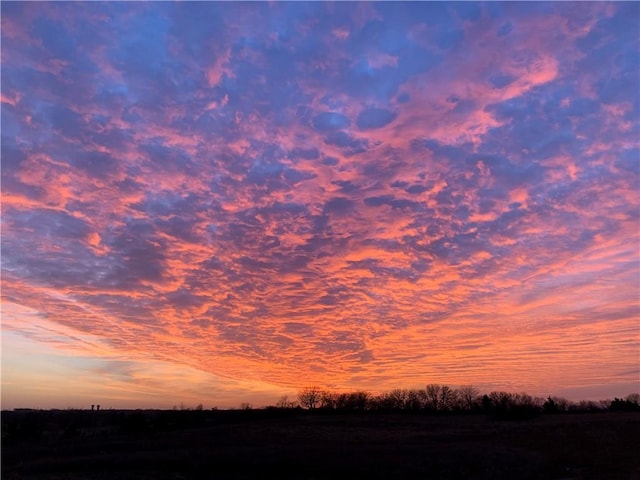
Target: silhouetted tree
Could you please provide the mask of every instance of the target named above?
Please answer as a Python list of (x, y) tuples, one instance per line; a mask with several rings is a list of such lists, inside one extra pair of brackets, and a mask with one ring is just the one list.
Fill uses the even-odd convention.
[(454, 408), (456, 401), (456, 392), (446, 385), (430, 384), (426, 386), (425, 392), (426, 400), (425, 404), (426, 408), (435, 411), (448, 411)]
[(549, 396), (544, 402), (542, 406), (545, 413), (560, 413), (568, 411), (571, 404), (566, 398), (554, 396)]
[(354, 391), (356, 392), (349, 393), (347, 397), (347, 409), (354, 410), (363, 411), (367, 409), (370, 396), (368, 392), (362, 391)]
[(350, 410), (350, 394), (348, 393), (340, 393), (335, 396), (335, 408), (339, 410)]
[(438, 408), (439, 411), (448, 411), (452, 410), (456, 402), (456, 392), (449, 387), (443, 384), (440, 389), (440, 393), (439, 397)]
[(466, 411), (471, 411), (475, 409), (478, 402), (479, 392), (477, 388), (471, 385), (463, 385), (457, 389), (457, 396), (459, 408)]
[(330, 409), (332, 410), (337, 408), (338, 400), (338, 395), (332, 392), (328, 391), (322, 391), (320, 395), (320, 407), (326, 409)]
[(616, 398), (610, 403), (609, 410), (614, 411), (640, 411), (640, 399), (632, 394), (624, 399), (620, 398)]
[(545, 413), (552, 413), (550, 414), (558, 413), (559, 411), (558, 407), (554, 399), (550, 396), (549, 396), (543, 405), (543, 409)]
[(408, 396), (408, 391), (400, 389), (395, 389), (387, 393), (382, 396), (382, 402), (385, 409), (394, 410), (402, 410), (406, 408), (406, 404)]
[(489, 397), (491, 402), (491, 409), (502, 409), (506, 410), (512, 401), (512, 394), (507, 392), (501, 391), (494, 391), (489, 393)]
[(427, 401), (426, 391), (422, 389), (411, 389), (405, 391), (404, 409), (414, 411), (418, 411), (424, 409)]
[(542, 410), (543, 399), (538, 398), (534, 398), (529, 395), (523, 393), (517, 394), (513, 394), (501, 391), (496, 393), (495, 391), (490, 393), (488, 397), (489, 401), (489, 410), (499, 418), (512, 419), (529, 418), (539, 414)]
[(485, 412), (490, 412), (492, 408), (492, 401), (488, 394), (483, 394), (481, 398), (481, 402), (482, 410)]
[(602, 400), (598, 401), (598, 404), (601, 410), (605, 410), (609, 409), (610, 406), (612, 401), (609, 399), (604, 399), (606, 400)]
[(426, 386), (426, 408), (437, 412), (439, 408), (440, 400), (441, 386), (436, 384), (430, 384)]
[(321, 399), (322, 391), (317, 387), (308, 387), (298, 393), (298, 400), (301, 406), (308, 409), (315, 409), (318, 405)]

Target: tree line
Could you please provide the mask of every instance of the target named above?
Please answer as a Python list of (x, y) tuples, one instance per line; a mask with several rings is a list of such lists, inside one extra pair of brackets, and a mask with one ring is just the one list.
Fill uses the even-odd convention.
[(282, 397), (274, 407), (279, 408), (301, 408), (309, 410), (336, 411), (418, 411), (436, 413), (464, 412), (489, 413), (506, 417), (525, 417), (545, 413), (612, 411), (640, 411), (640, 394), (636, 393), (612, 400), (574, 402), (559, 396), (538, 397), (522, 393), (513, 393), (502, 391), (494, 391), (483, 395), (475, 386), (469, 385), (453, 388), (446, 385), (430, 384), (422, 389), (397, 389), (375, 395), (361, 390), (339, 393), (317, 387), (307, 387), (298, 392), (297, 400), (291, 400), (286, 396)]

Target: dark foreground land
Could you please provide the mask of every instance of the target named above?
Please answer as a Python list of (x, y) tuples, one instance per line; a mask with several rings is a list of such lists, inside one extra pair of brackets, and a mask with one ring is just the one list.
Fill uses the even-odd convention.
[(2, 479), (242, 479), (265, 478), (290, 479), (383, 479), (428, 478), (439, 479), (640, 479), (640, 412), (544, 415), (524, 420), (499, 420), (483, 414), (439, 416), (395, 413), (334, 414), (298, 411), (254, 411), (116, 411), (2, 412)]

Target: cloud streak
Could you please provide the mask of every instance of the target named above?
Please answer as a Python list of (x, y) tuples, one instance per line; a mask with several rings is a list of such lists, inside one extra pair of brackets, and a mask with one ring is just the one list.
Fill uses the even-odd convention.
[[(542, 393), (561, 389), (637, 383), (638, 255), (638, 6), (633, 4), (345, 4), (136, 4), (36, 5), (2, 4), (2, 269), (4, 305), (35, 310), (65, 331), (95, 337), (113, 349), (102, 353), (144, 362), (166, 362), (240, 382), (291, 391), (311, 383), (337, 388), (381, 389), (437, 382), (509, 387)], [(26, 337), (41, 316), (19, 315), (2, 329)]]

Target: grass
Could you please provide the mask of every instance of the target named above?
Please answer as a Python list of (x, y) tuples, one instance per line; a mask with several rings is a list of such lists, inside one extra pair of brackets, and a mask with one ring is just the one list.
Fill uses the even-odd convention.
[[(317, 479), (349, 478), (356, 479), (422, 478), (463, 479), (631, 479), (640, 478), (640, 412), (544, 415), (529, 420), (499, 421), (485, 415), (364, 414), (343, 414), (251, 411), (245, 412), (76, 412), (37, 412), (26, 422), (28, 415), (3, 412), (2, 479), (202, 479), (251, 479), (256, 478)], [(28, 427), (15, 428), (22, 422)]]

